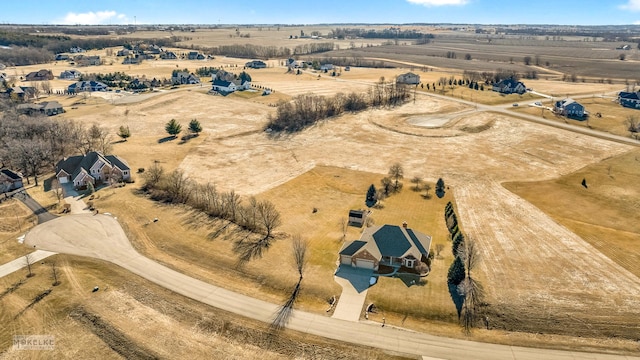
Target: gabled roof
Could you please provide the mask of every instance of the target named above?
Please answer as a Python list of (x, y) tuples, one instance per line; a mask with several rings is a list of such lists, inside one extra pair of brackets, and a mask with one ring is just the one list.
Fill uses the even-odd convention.
[[(342, 250), (340, 254), (346, 254), (347, 249), (354, 251), (352, 255), (365, 250), (375, 257), (379, 259), (383, 257), (389, 257), (400, 258), (410, 256), (420, 259), (422, 255), (428, 256), (428, 252), (431, 244), (431, 237), (413, 230), (399, 226), (389, 225), (384, 225), (367, 228), (363, 233), (360, 240), (351, 243)], [(364, 245), (359, 244), (364, 242)]]
[(85, 173), (89, 176), (91, 167), (100, 159), (105, 165), (109, 165), (111, 167), (115, 166), (121, 170), (130, 170), (130, 169), (126, 161), (115, 155), (109, 155), (105, 156), (98, 152), (92, 151), (84, 155), (79, 155), (70, 157), (61, 161), (56, 165), (57, 175), (62, 171), (63, 171), (72, 176), (72, 179), (76, 179), (81, 173)]
[(225, 87), (229, 87), (232, 82), (223, 80), (217, 78), (213, 81), (213, 85), (218, 86)]
[(638, 93), (636, 92), (621, 92), (617, 95), (621, 98), (635, 100), (640, 100), (640, 97)]
[(368, 243), (367, 242), (357, 240), (359, 241), (354, 241), (348, 244), (339, 254), (342, 255), (352, 256), (353, 255), (364, 246)]
[(130, 169), (126, 161), (122, 159), (115, 155), (107, 155), (106, 158), (111, 164), (111, 165), (115, 166), (121, 170), (130, 170)]
[(4, 168), (6, 169), (1, 169), (0, 172), (2, 174), (13, 180), (20, 180), (21, 178), (20, 174), (9, 169), (8, 169)]

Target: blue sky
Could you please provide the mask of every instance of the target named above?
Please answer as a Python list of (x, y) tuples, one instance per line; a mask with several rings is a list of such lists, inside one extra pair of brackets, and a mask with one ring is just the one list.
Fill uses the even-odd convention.
[(140, 24), (264, 24), (373, 23), (467, 23), (490, 24), (542, 24), (613, 25), (640, 24), (640, 0), (539, 0), (535, 1), (509, 0), (344, 0), (298, 1), (282, 0), (265, 1), (211, 0), (94, 0), (83, 1), (73, 0), (6, 0), (0, 11), (0, 23), (41, 24), (131, 24), (135, 22)]

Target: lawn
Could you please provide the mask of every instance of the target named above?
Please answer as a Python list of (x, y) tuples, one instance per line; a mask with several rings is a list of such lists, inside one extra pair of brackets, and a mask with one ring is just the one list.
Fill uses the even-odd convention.
[(17, 238), (22, 235), (37, 223), (37, 218), (23, 203), (16, 199), (9, 199), (0, 203), (0, 265), (32, 252), (28, 248), (18, 243)]

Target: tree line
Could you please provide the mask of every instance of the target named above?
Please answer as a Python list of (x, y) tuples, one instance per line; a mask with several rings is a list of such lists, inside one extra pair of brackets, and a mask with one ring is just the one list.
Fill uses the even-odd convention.
[(300, 45), (296, 46), (293, 50), (293, 55), (301, 55), (318, 53), (331, 51), (335, 49), (335, 44), (332, 42), (323, 42), (319, 43), (312, 43)]
[(434, 38), (434, 34), (425, 33), (415, 30), (402, 30), (393, 27), (381, 30), (370, 29), (352, 28), (335, 28), (329, 32), (329, 37), (341, 39), (350, 38), (381, 39), (430, 39)]
[(291, 56), (291, 49), (287, 47), (266, 46), (250, 44), (235, 44), (231, 45), (221, 45), (216, 47), (208, 48), (208, 52), (215, 55), (222, 55), (241, 58), (258, 58), (263, 59), (287, 57)]
[(34, 177), (35, 185), (38, 185), (38, 175), (53, 170), (57, 162), (68, 156), (79, 153), (85, 154), (90, 151), (98, 151), (108, 154), (111, 149), (111, 141), (110, 136), (106, 130), (95, 124), (89, 127), (83, 123), (62, 119), (55, 120), (42, 115), (28, 116), (18, 114), (13, 103), (5, 100), (0, 100), (0, 159), (0, 167), (7, 167), (20, 171), (26, 176), (27, 184), (30, 176)]
[(473, 275), (473, 271), (477, 266), (480, 260), (479, 252), (476, 244), (474, 240), (465, 238), (460, 229), (456, 213), (452, 203), (448, 202), (445, 207), (445, 219), (452, 241), (452, 251), (454, 256), (454, 260), (449, 269), (447, 276), (448, 283), (456, 288), (459, 295), (464, 299), (459, 314), (461, 324), (465, 332), (469, 333), (476, 322), (480, 307), (484, 305), (484, 289), (482, 285)]
[(385, 82), (384, 77), (365, 94), (353, 92), (348, 94), (339, 93), (331, 97), (327, 97), (311, 94), (298, 95), (291, 101), (278, 103), (276, 115), (270, 115), (265, 129), (277, 132), (295, 132), (303, 130), (321, 120), (340, 115), (344, 112), (358, 112), (372, 107), (397, 106), (406, 102), (410, 95), (406, 86), (392, 82)]

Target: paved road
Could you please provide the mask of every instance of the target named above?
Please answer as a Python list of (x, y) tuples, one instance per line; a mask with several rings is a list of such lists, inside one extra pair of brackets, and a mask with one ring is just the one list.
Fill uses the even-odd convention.
[[(26, 267), (26, 261), (24, 256), (7, 263), (0, 265), (0, 278)], [(36, 263), (48, 257), (57, 254), (54, 252), (40, 250), (36, 250), (30, 254), (30, 260), (32, 263)]]
[(28, 208), (34, 212), (38, 219), (38, 225), (43, 223), (57, 218), (57, 216), (50, 213), (37, 202), (29, 196), (26, 192), (23, 192), (14, 196), (14, 197), (18, 199), (24, 203)]
[[(278, 309), (277, 305), (243, 295), (200, 281), (168, 268), (141, 255), (132, 248), (124, 232), (116, 220), (106, 215), (79, 214), (56, 219), (37, 226), (28, 233), (25, 242), (28, 246), (36, 245), (41, 249), (101, 259), (114, 263), (150, 281), (180, 294), (212, 306), (263, 322), (270, 322)], [(328, 338), (382, 349), (409, 355), (434, 357), (445, 359), (540, 359), (560, 360), (591, 359), (632, 359), (632, 357), (539, 349), (490, 344), (439, 337), (388, 326), (384, 327), (370, 323), (346, 321), (325, 316), (301, 311), (295, 311), (287, 327), (294, 330)]]

